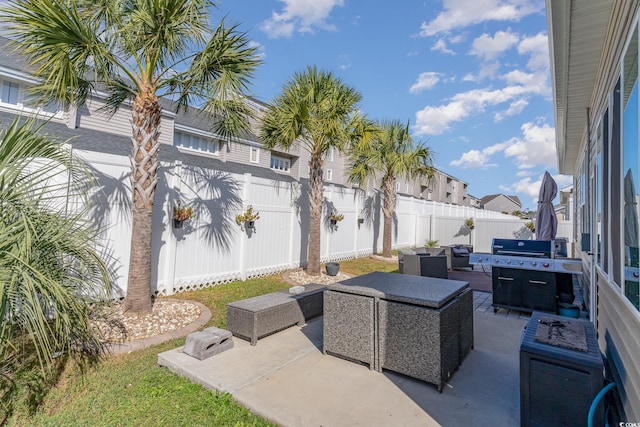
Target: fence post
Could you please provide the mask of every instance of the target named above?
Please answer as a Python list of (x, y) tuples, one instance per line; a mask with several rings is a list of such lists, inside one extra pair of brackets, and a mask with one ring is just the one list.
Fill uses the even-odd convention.
[(354, 243), (354, 255), (353, 253), (354, 258), (358, 258), (358, 237), (360, 229), (360, 225), (358, 219), (360, 216), (360, 195), (356, 189), (352, 187), (352, 195), (355, 200), (354, 206), (355, 204), (355, 221), (354, 240), (353, 245)]
[(165, 267), (164, 271), (165, 275), (165, 295), (172, 295), (174, 292), (176, 266), (177, 246), (177, 239), (173, 231), (173, 206), (178, 198), (181, 186), (181, 178), (182, 162), (178, 160), (174, 162), (173, 171), (169, 185), (171, 195), (168, 200), (169, 204), (168, 227), (170, 237), (167, 240), (167, 248), (164, 263)]
[(430, 217), (430, 225), (429, 240), (433, 241), (434, 239), (435, 241), (435, 233), (436, 221), (436, 217), (435, 213), (432, 213)]
[[(297, 222), (297, 211), (295, 203), (291, 203), (290, 205), (289, 238), (289, 267), (295, 269), (296, 265), (294, 261), (294, 244), (295, 226)], [(289, 199), (293, 201), (293, 186), (290, 186), (289, 189), (290, 195)], [(298, 201), (299, 203), (301, 189), (299, 183), (297, 189), (298, 195)]]
[[(241, 280), (244, 281), (247, 279), (246, 261), (247, 255), (245, 250), (247, 237), (241, 232), (240, 239), (240, 248), (239, 267)], [(242, 194), (242, 198), (243, 204), (242, 209), (245, 210), (248, 204), (249, 188), (251, 184), (251, 173), (245, 173)]]
[[(326, 241), (326, 246), (325, 261), (329, 261), (333, 260), (330, 258), (331, 252), (331, 238), (332, 232), (326, 232), (326, 228), (321, 225), (321, 232), (320, 247), (322, 247), (322, 237), (324, 233)], [(332, 190), (332, 186), (328, 186), (328, 187), (324, 189), (326, 195), (325, 198), (328, 202), (332, 202), (332, 196), (333, 192)], [(325, 217), (321, 217), (321, 224), (324, 224)], [(330, 214), (328, 211), (326, 214)]]

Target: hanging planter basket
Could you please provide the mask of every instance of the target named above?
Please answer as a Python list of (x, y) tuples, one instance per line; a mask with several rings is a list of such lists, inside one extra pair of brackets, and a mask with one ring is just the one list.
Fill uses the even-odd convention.
[(185, 221), (177, 219), (173, 219), (173, 227), (177, 229), (178, 228), (182, 228), (183, 226), (183, 222)]

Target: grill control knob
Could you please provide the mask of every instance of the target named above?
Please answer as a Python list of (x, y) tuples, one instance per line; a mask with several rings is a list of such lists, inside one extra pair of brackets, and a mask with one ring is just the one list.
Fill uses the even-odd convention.
[(551, 265), (550, 264), (545, 262), (546, 263), (544, 263), (541, 265), (545, 268), (547, 268)]
[(524, 263), (524, 261), (520, 260), (518, 262), (519, 265), (523, 265)]
[(508, 264), (511, 264), (511, 260), (506, 260), (507, 265)]
[(534, 261), (530, 264), (534, 267), (537, 266), (537, 262), (535, 261)]

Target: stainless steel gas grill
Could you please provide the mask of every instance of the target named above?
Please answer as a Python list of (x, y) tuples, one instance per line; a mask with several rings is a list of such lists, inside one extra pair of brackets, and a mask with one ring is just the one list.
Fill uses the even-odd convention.
[(526, 311), (535, 311), (556, 312), (557, 302), (562, 295), (570, 299), (573, 295), (572, 274), (582, 274), (582, 264), (580, 260), (563, 257), (559, 257), (555, 250), (562, 245), (557, 245), (553, 241), (506, 239), (495, 238), (492, 242), (492, 254), (470, 253), (470, 264), (491, 266), (493, 282), (493, 301), (494, 311), (501, 307)]

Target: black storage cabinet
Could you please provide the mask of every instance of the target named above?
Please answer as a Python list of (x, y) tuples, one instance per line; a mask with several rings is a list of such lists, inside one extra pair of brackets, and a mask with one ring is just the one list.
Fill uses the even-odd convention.
[(493, 300), (494, 312), (501, 307), (528, 312), (535, 311), (543, 311), (556, 313), (556, 297), (557, 293), (556, 278), (556, 273), (547, 271), (526, 270), (500, 267), (492, 267)]
[[(520, 351), (520, 398), (521, 426), (526, 427), (586, 426), (590, 404), (604, 385), (602, 356), (599, 349), (593, 324), (586, 320), (571, 319), (546, 313), (534, 312), (523, 333)], [(554, 319), (584, 322), (588, 347), (588, 352), (571, 349), (539, 342), (535, 340), (538, 325), (541, 317), (548, 317)], [(595, 414), (593, 426), (604, 426), (603, 406), (601, 402)]]

